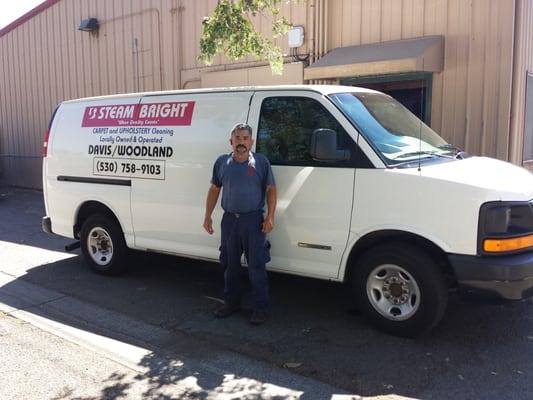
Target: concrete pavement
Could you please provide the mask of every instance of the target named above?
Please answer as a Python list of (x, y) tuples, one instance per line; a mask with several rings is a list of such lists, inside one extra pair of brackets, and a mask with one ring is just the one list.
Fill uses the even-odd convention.
[[(91, 398), (156, 398), (161, 395), (171, 398), (234, 399), (248, 398), (319, 399), (339, 398), (345, 391), (248, 358), (240, 354), (217, 348), (206, 343), (153, 326), (117, 313), (94, 306), (65, 295), (15, 278), (0, 272), (0, 326), (12, 332), (17, 324), (8, 317), (14, 317), (35, 327), (22, 329), (13, 340), (2, 343), (6, 349), (0, 362), (0, 372), (9, 384), (0, 386), (0, 398), (40, 399), (59, 392), (72, 398), (89, 393)], [(5, 340), (7, 335), (0, 335)]]

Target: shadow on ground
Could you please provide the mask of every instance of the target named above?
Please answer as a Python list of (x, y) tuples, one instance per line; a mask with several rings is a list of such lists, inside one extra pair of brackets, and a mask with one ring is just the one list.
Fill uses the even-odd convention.
[[(252, 393), (249, 398), (291, 398), (289, 394), (278, 397), (265, 396), (265, 382), (297, 391), (301, 390), (267, 372), (255, 376), (243, 375), (229, 376), (216, 371), (206, 377), (180, 363), (181, 358), (205, 363), (209, 360), (224, 364), (219, 358), (223, 352), (237, 353), (262, 362), (266, 366), (284, 368), (291, 365), (290, 372), (321, 381), (361, 396), (381, 396), (393, 394), (417, 398), (445, 399), (482, 398), (489, 399), (526, 398), (533, 389), (530, 362), (533, 352), (533, 314), (531, 301), (499, 304), (483, 304), (463, 301), (452, 294), (446, 316), (440, 325), (428, 335), (416, 340), (396, 338), (372, 329), (350, 306), (343, 287), (334, 283), (271, 273), (272, 317), (266, 325), (252, 328), (248, 323), (249, 292), (244, 300), (245, 312), (224, 320), (212, 319), (211, 312), (222, 292), (222, 274), (217, 264), (136, 252), (127, 274), (113, 278), (99, 276), (90, 272), (78, 257), (34, 267), (18, 278), (143, 322), (172, 334), (176, 340), (151, 343), (137, 342), (123, 335), (113, 326), (88, 326), (82, 321), (90, 319), (81, 314), (78, 321), (66, 320), (62, 322), (96, 333), (116, 332), (113, 338), (150, 349), (152, 353), (139, 363), (148, 371), (138, 379), (149, 379), (152, 392), (145, 395), (153, 398), (166, 385), (187, 380), (191, 381), (190, 397), (204, 398), (228, 391), (235, 393), (245, 388)], [(117, 398), (129, 388), (118, 376), (111, 376), (101, 398)], [(8, 230), (1, 230), (0, 241), (17, 242), (20, 232), (10, 236)], [(46, 248), (47, 236), (35, 233), (34, 243)], [(305, 391), (298, 398), (321, 398)], [(46, 316), (61, 321), (62, 315)], [(31, 216), (32, 224), (38, 224), (38, 219)]]

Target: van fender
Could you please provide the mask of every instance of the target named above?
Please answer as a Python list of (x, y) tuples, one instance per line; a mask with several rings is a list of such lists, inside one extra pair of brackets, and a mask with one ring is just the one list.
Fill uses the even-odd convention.
[[(87, 198), (81, 198), (77, 208), (75, 209), (73, 218), (74, 224), (77, 224), (78, 218), (81, 210), (88, 202), (95, 203), (99, 203), (104, 209), (107, 208), (113, 215), (117, 221), (124, 235), (126, 243), (129, 248), (134, 248), (134, 241), (133, 226), (131, 216), (129, 212), (125, 215), (121, 214), (117, 209), (107, 201), (100, 197), (95, 197)], [(128, 206), (128, 212), (130, 209)]]
[(382, 243), (388, 241), (395, 241), (419, 239), (423, 241), (444, 253), (451, 253), (451, 246), (446, 242), (433, 234), (411, 226), (397, 226), (382, 225), (380, 226), (375, 226), (359, 232), (350, 231), (347, 243), (347, 246), (342, 258), (338, 276), (338, 281), (346, 281), (346, 275), (349, 270), (352, 257), (357, 257), (357, 253), (362, 251), (378, 243)]

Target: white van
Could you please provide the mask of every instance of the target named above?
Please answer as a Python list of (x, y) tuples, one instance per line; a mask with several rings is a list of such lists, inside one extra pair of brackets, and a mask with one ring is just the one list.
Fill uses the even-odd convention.
[[(380, 328), (397, 335), (414, 335), (434, 327), (445, 312), (449, 288), (490, 293), (505, 299), (520, 299), (533, 295), (533, 174), (509, 163), (483, 157), (468, 157), (441, 138), (391, 97), (372, 90), (351, 87), (305, 85), (176, 91), (109, 96), (62, 102), (56, 109), (44, 142), (43, 183), (47, 216), (43, 220), (43, 230), (79, 240), (87, 262), (97, 273), (114, 274), (123, 271), (128, 248), (218, 261), (220, 228), (211, 237), (202, 228), (206, 195), (216, 157), (231, 150), (228, 142), (231, 126), (244, 121), (254, 127), (255, 151), (270, 158), (279, 192), (275, 228), (269, 237), (272, 247), (268, 270), (348, 283), (363, 313)], [(214, 226), (219, 226), (222, 211), (218, 206), (214, 214)]]

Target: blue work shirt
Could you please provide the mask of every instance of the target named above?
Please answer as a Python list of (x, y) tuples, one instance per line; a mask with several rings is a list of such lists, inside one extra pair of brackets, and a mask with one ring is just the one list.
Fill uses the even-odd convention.
[(263, 155), (250, 152), (250, 156), (248, 160), (241, 163), (237, 161), (229, 154), (219, 156), (213, 167), (213, 172), (211, 183), (218, 187), (222, 187), (222, 207), (226, 212), (235, 213), (246, 213), (261, 210), (265, 207), (265, 194), (267, 186), (275, 186), (274, 178), (270, 164), (267, 158)]

